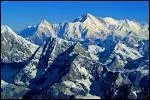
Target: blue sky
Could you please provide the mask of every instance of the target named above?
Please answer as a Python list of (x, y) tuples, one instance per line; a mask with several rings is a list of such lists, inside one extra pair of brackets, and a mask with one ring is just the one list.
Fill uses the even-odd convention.
[(62, 1), (64, 2), (56, 1), (9, 1), (3, 1), (1, 4), (1, 16), (2, 24), (5, 24), (9, 26), (15, 30), (17, 30), (17, 31), (22, 29), (29, 25), (35, 25), (39, 23), (42, 19), (46, 19), (51, 23), (56, 23), (63, 22), (66, 20), (70, 21), (71, 20), (86, 13), (90, 13), (95, 16), (100, 17), (112, 17), (118, 19), (131, 19), (136, 20), (140, 22), (148, 22), (149, 17), (148, 10), (148, 2), (144, 1), (143, 2), (137, 1), (127, 2), (123, 1), (120, 2), (116, 1), (109, 1), (105, 2), (99, 1), (101, 2), (95, 1), (81, 1)]

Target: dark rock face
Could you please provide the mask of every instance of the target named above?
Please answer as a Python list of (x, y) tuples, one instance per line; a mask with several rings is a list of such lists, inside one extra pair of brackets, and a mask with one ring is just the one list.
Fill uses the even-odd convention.
[(141, 79), (139, 84), (140, 86), (143, 90), (144, 91), (148, 92), (149, 90), (148, 91), (149, 87), (149, 75), (144, 76), (142, 79)]
[(142, 79), (141, 79), (139, 84), (142, 90), (139, 94), (138, 92), (138, 99), (148, 99), (149, 97), (149, 75), (144, 76)]
[[(107, 47), (105, 51), (99, 54), (100, 62), (105, 63), (105, 62), (112, 53), (116, 45), (116, 43), (111, 43), (110, 47)], [(108, 45), (107, 43), (106, 45)]]
[(145, 62), (146, 58), (147, 57), (141, 57), (141, 58), (134, 60), (131, 61), (126, 64), (124, 68), (127, 69), (134, 69), (138, 68), (138, 67), (141, 63)]
[(90, 93), (94, 95), (100, 96), (101, 98), (106, 99), (128, 99), (128, 95), (132, 92), (132, 84), (125, 75), (123, 75), (119, 72), (115, 72), (109, 71), (105, 69), (104, 69), (101, 75), (101, 77), (97, 78), (92, 82), (91, 89)]
[(114, 99), (128, 99), (128, 97), (131, 91), (131, 86), (133, 85), (129, 84), (124, 84), (122, 85), (116, 89), (115, 94), (113, 96)]
[(133, 71), (135, 72), (131, 72), (128, 77), (129, 79), (132, 83), (134, 85), (138, 86), (139, 82), (142, 77), (142, 73), (139, 71)]
[[(54, 48), (55, 42), (54, 38), (49, 38), (46, 40), (46, 43), (44, 44), (44, 47), (43, 47), (42, 53), (40, 57), (39, 62), (38, 62), (38, 66), (37, 67), (38, 68), (37, 74), (38, 74), (38, 72), (41, 73), (44, 72), (44, 69), (48, 67), (48, 62), (51, 54)], [(47, 48), (46, 48), (47, 47)], [(44, 54), (45, 53), (45, 54)], [(40, 72), (39, 71), (40, 71)]]

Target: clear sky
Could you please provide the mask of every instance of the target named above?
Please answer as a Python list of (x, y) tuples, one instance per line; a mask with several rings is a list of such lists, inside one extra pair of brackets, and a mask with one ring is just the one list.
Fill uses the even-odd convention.
[(42, 19), (46, 19), (51, 23), (56, 23), (63, 22), (66, 20), (70, 21), (71, 20), (82, 15), (86, 13), (89, 13), (95, 16), (100, 17), (112, 17), (118, 19), (132, 19), (141, 22), (148, 22), (149, 17), (148, 10), (148, 2), (144, 1), (143, 2), (137, 1), (127, 2), (123, 1), (120, 2), (116, 1), (102, 1), (89, 1), (65, 1), (59, 2), (61, 1), (10, 1), (3, 1), (1, 4), (1, 18), (2, 24), (5, 24), (9, 26), (15, 30), (17, 30), (17, 31), (22, 29), (29, 25), (35, 25), (39, 23)]

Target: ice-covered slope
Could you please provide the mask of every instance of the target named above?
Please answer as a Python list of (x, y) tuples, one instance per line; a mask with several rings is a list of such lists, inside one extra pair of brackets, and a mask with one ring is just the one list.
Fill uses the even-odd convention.
[(34, 53), (38, 46), (37, 46), (34, 44), (33, 44), (22, 37), (16, 34), (12, 29), (5, 25), (2, 25), (1, 28), (1, 58), (2, 62), (18, 62), (23, 60), (29, 57)]

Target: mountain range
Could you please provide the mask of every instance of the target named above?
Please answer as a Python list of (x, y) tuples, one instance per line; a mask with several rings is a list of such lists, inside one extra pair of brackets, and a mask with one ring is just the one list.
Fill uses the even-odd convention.
[(100, 17), (96, 17), (88, 13), (81, 16), (71, 21), (61, 23), (57, 24), (52, 24), (45, 20), (43, 20), (37, 25), (31, 26), (27, 26), (27, 28), (21, 29), (20, 33), (15, 33), (9, 26), (5, 25), (1, 25), (1, 63), (2, 67), (1, 80), (1, 95), (3, 99), (7, 99), (12, 98), (16, 99), (20, 98), (35, 99), (49, 99), (72, 98), (81, 99), (85, 98), (98, 99), (144, 99), (149, 97), (148, 85), (149, 77), (149, 24), (141, 24), (138, 22), (126, 19), (124, 20), (119, 20), (109, 17), (102, 18)]

